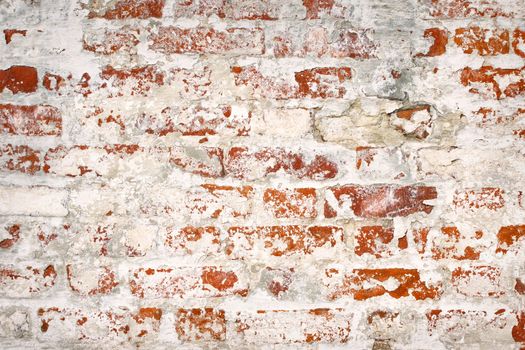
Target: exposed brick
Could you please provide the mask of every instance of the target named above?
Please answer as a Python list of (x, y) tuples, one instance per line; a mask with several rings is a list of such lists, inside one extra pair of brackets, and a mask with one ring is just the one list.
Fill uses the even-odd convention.
[(501, 188), (485, 187), (486, 188), (474, 189), (469, 189), (462, 191), (457, 191), (454, 196), (453, 205), (458, 208), (467, 209), (480, 209), (497, 210), (503, 208), (505, 204), (504, 196), (504, 192)]
[(316, 206), (317, 200), (316, 190), (312, 188), (295, 188), (293, 189), (265, 189), (263, 196), (263, 200), (265, 204), (265, 208), (276, 218), (315, 218), (317, 214)]
[(22, 93), (31, 93), (37, 91), (38, 80), (38, 76), (36, 68), (27, 66), (12, 66), (9, 68), (0, 71), (0, 93), (6, 89), (10, 90), (13, 94)]
[(62, 129), (62, 119), (61, 114), (57, 108), (49, 105), (22, 105), (0, 104), (0, 123), (3, 134), (34, 136), (56, 136), (61, 135)]
[(254, 344), (284, 344), (347, 343), (351, 338), (351, 324), (353, 315), (350, 311), (343, 309), (330, 309), (320, 308), (318, 309), (296, 310), (259, 310), (255, 312), (249, 312), (245, 311), (236, 313), (233, 320), (234, 326), (233, 337), (242, 339), (243, 342)]
[(119, 284), (116, 279), (115, 272), (108, 266), (88, 266), (76, 263), (74, 264), (68, 264), (66, 267), (69, 286), (73, 292), (86, 296), (103, 295), (111, 293), (115, 287)]
[(254, 259), (261, 257), (271, 256), (275, 257), (317, 254), (323, 254), (323, 250), (333, 251), (342, 245), (343, 239), (343, 232), (341, 228), (332, 226), (312, 226), (306, 227), (296, 225), (292, 226), (250, 227), (231, 227), (228, 231), (230, 243), (226, 247), (226, 253), (233, 258), (242, 259)]
[(219, 31), (212, 28), (202, 27), (192, 28), (188, 29), (171, 26), (169, 27), (160, 27), (157, 33), (150, 34), (150, 49), (154, 51), (169, 54), (195, 53), (220, 54), (248, 54), (246, 53), (259, 54), (264, 53), (265, 49), (264, 44), (264, 35), (262, 30), (258, 28), (251, 29), (245, 28), (231, 28)]
[(115, 92), (110, 92), (110, 96), (137, 95), (148, 95), (152, 89), (164, 85), (165, 74), (156, 67), (152, 65), (145, 66), (139, 66), (128, 69), (115, 68), (111, 66), (107, 66), (102, 69), (100, 76), (103, 80), (107, 81), (107, 84), (112, 87)]
[(518, 242), (522, 242), (522, 237), (525, 237), (525, 225), (513, 225), (511, 226), (505, 226), (500, 228), (497, 235), (498, 244), (497, 247), (496, 252), (501, 252), (505, 254), (511, 249), (517, 251), (514, 246)]
[(321, 180), (333, 178), (338, 174), (338, 165), (328, 157), (326, 155), (315, 153), (289, 151), (281, 148), (273, 148), (251, 149), (247, 147), (234, 147), (229, 150), (225, 160), (225, 171), (227, 175), (242, 179), (253, 180), (267, 177), (280, 172), (287, 174), (292, 177), (302, 179)]
[(423, 34), (424, 38), (430, 38), (433, 40), (431, 44), (426, 53), (420, 53), (416, 54), (416, 57), (431, 57), (440, 56), (446, 53), (446, 47), (448, 43), (448, 32), (446, 29), (436, 28), (429, 28), (425, 30)]
[(337, 299), (343, 297), (350, 296), (357, 300), (364, 300), (385, 295), (397, 299), (410, 296), (417, 300), (432, 299), (438, 299), (441, 295), (443, 291), (440, 283), (428, 283), (422, 280), (420, 273), (417, 269), (389, 268), (383, 269), (355, 269), (351, 272), (347, 273), (336, 268), (328, 268), (325, 273), (326, 275), (327, 296), (331, 300)]
[(101, 36), (89, 32), (89, 35), (85, 35), (83, 39), (83, 49), (95, 53), (105, 55), (110, 55), (116, 53), (122, 53), (129, 52), (140, 43), (138, 37), (140, 34), (140, 29), (131, 29), (110, 30), (106, 29)]
[(504, 309), (500, 309), (493, 311), (461, 309), (444, 310), (438, 309), (433, 309), (426, 313), (428, 324), (427, 330), (429, 335), (436, 336), (451, 343), (460, 341), (466, 336), (475, 336), (477, 332), (480, 328), (484, 330), (479, 336), (482, 340), (488, 343), (492, 342), (496, 339), (504, 338), (508, 333), (513, 317), (512, 313)]
[(343, 67), (339, 68), (333, 67), (314, 68), (296, 72), (294, 74), (294, 82), (292, 83), (279, 79), (268, 77), (259, 72), (254, 65), (241, 67), (236, 65), (230, 69), (234, 75), (236, 85), (241, 86), (248, 86), (257, 94), (269, 98), (281, 99), (298, 98), (319, 98), (323, 99), (332, 98), (343, 98), (348, 91), (344, 83), (352, 79), (352, 70), (348, 67)]
[(495, 68), (491, 66), (483, 66), (478, 69), (464, 68), (461, 73), (461, 82), (465, 87), (470, 87), (469, 92), (482, 95), (482, 96), (490, 98), (502, 99), (507, 97), (512, 98), (521, 95), (525, 92), (525, 78), (523, 78), (523, 72), (525, 68)]
[(500, 268), (489, 266), (476, 266), (469, 268), (456, 268), (452, 273), (452, 277), (451, 282), (457, 292), (466, 296), (473, 297), (499, 297), (505, 293), (505, 289), (502, 280), (502, 272)]
[(470, 27), (468, 28), (459, 28), (455, 30), (454, 42), (467, 54), (471, 54), (476, 51), (480, 56), (491, 56), (501, 54), (508, 54), (510, 50), (510, 42), (508, 30), (500, 29), (491, 30), (478, 27)]
[(3, 265), (0, 269), (0, 294), (5, 297), (16, 298), (21, 298), (41, 295), (50, 291), (55, 284), (57, 276), (57, 273), (53, 265), (32, 266), (16, 265)]
[(422, 186), (367, 186), (348, 185), (344, 186), (330, 188), (327, 193), (327, 196), (333, 196), (334, 200), (328, 199), (325, 203), (325, 217), (330, 218), (342, 215), (347, 216), (349, 208), (352, 214), (358, 217), (373, 218), (405, 216), (419, 212), (430, 213), (433, 207), (425, 202), (437, 198), (437, 192), (434, 187)]
[(6, 45), (10, 44), (14, 35), (20, 35), (25, 37), (27, 33), (27, 30), (15, 29), (4, 29), (3, 31)]
[(149, 134), (164, 136), (172, 134), (180, 134), (184, 136), (211, 136), (215, 135), (222, 136), (248, 136), (251, 129), (250, 125), (252, 114), (247, 108), (236, 106), (226, 105), (213, 108), (204, 107), (199, 105), (194, 105), (183, 109), (166, 107), (159, 115), (144, 115), (140, 120), (140, 129), (144, 130)]
[(467, 235), (464, 233), (459, 231), (457, 227), (450, 226), (440, 228), (440, 234), (433, 239), (431, 250), (433, 259), (445, 259), (468, 260), (478, 260), (484, 247), (480, 243), (480, 241), (483, 237), (483, 232), (478, 230)]
[(185, 341), (224, 341), (226, 338), (226, 320), (224, 311), (210, 308), (204, 308), (202, 309), (179, 309), (176, 314), (177, 319), (176, 324), (176, 330), (180, 340)]
[(88, 18), (102, 18), (110, 20), (115, 20), (135, 18), (139, 19), (156, 18), (161, 18), (164, 6), (164, 0), (118, 0), (109, 6), (102, 3), (99, 5), (93, 5), (88, 15)]
[(129, 286), (132, 294), (137, 297), (142, 298), (177, 298), (181, 299), (188, 298), (224, 297), (237, 295), (242, 296), (246, 296), (249, 290), (246, 281), (242, 281), (243, 276), (238, 272), (226, 268), (216, 267), (179, 267), (175, 268), (167, 267), (165, 268), (140, 268), (131, 272)]

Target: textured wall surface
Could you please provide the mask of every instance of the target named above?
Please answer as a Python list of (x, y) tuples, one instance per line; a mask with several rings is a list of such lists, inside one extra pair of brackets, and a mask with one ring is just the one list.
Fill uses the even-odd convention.
[(0, 0), (0, 348), (5, 349), (405, 349), (525, 349), (525, 0)]

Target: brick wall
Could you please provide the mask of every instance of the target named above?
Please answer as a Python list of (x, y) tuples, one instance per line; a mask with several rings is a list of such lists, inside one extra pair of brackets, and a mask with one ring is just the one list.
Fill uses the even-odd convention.
[(525, 347), (525, 161), (525, 0), (4, 0), (0, 2), (0, 196), (0, 347), (4, 349), (122, 348), (169, 349), (517, 349)]

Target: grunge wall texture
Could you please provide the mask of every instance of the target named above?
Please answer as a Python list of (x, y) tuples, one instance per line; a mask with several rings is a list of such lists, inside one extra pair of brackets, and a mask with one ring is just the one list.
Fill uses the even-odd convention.
[(525, 158), (525, 1), (515, 0), (1, 0), (0, 5), (0, 205), (0, 348), (5, 349), (399, 349), (525, 349)]

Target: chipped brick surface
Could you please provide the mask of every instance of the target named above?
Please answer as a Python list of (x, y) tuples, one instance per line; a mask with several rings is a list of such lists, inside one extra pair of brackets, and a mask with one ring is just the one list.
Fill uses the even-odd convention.
[(248, 350), (339, 349), (408, 350), (525, 349), (525, 91), (525, 0), (0, 0), (0, 349), (201, 349)]

